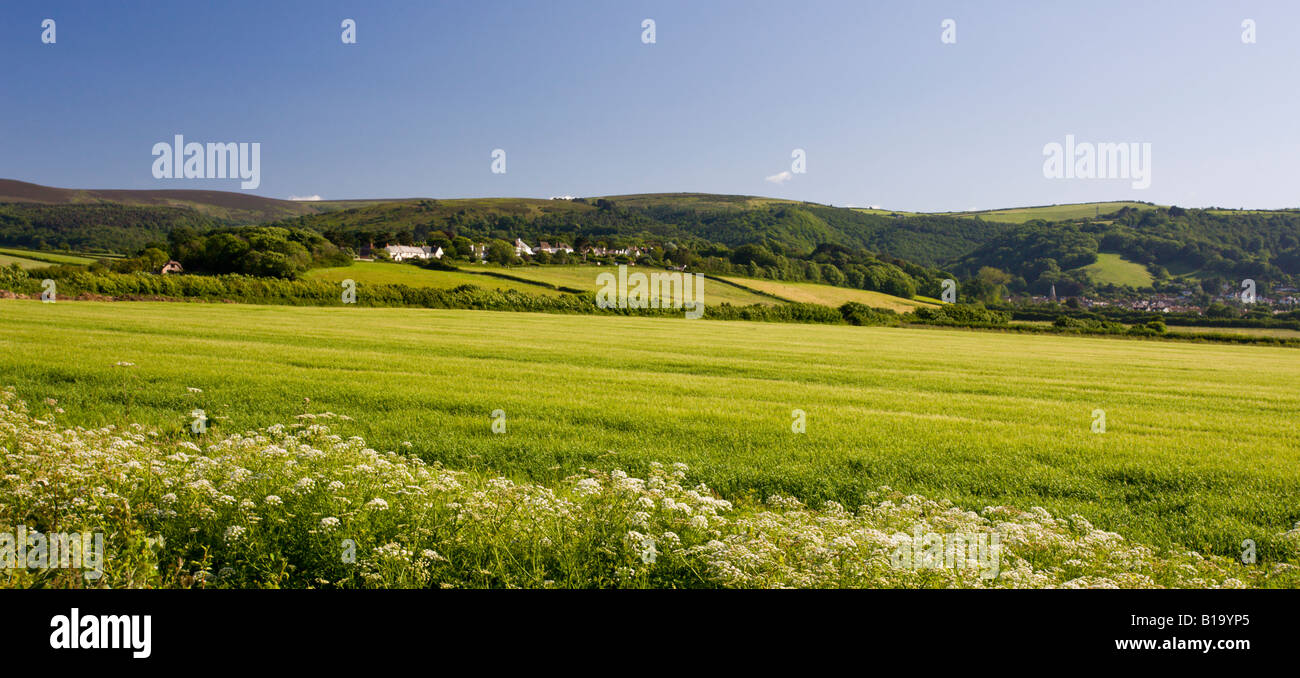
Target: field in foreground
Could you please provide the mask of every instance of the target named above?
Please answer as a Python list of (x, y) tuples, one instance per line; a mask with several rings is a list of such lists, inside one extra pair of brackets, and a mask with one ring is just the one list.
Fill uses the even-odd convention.
[[(743, 503), (781, 493), (815, 505), (830, 498), (855, 507), (884, 485), (979, 512), (984, 506), (1044, 507), (1055, 515), (1079, 514), (1101, 528), (1144, 543), (1236, 557), (1245, 538), (1257, 541), (1262, 563), (1283, 557), (1283, 534), (1300, 519), (1300, 452), (1295, 437), (1300, 365), (1292, 349), (972, 332), (401, 309), (272, 307), (192, 304), (0, 301), (0, 385), (13, 384), (38, 417), (69, 425), (141, 423), (187, 439), (192, 409), (205, 410), (213, 438), (327, 411), (352, 417), (329, 422), (340, 436), (359, 435), (379, 450), (398, 450), (455, 469), (553, 485), (586, 467), (649, 475), (652, 462), (688, 464), (692, 482), (705, 482), (727, 500)], [(793, 410), (807, 414), (807, 433), (791, 433)], [(505, 411), (506, 434), (492, 434), (493, 410)], [(1091, 433), (1096, 409), (1105, 410), (1106, 433)]]
[[(0, 300), (0, 383), (10, 384), (44, 416), (55, 398), (67, 424), (142, 423), (179, 433), (187, 428), (192, 408), (204, 409), (218, 434), (272, 425), (306, 412), (334, 412), (355, 418), (343, 427), (383, 449), (400, 448), (457, 469), (483, 469), (551, 483), (587, 464), (643, 472), (651, 461), (684, 462), (726, 497), (763, 496), (779, 490), (808, 501), (835, 499), (853, 505), (882, 484), (978, 509), (990, 504), (1040, 505), (1059, 514), (1079, 513), (1105, 528), (1153, 544), (1173, 543), (1230, 556), (1247, 537), (1262, 544), (1300, 519), (1300, 451), (1295, 437), (1300, 367), (1294, 349), (948, 331), (405, 309), (252, 307), (248, 305), (60, 303)], [(506, 412), (507, 435), (491, 435), (491, 411)], [(807, 413), (807, 434), (789, 433), (795, 409)], [(1091, 434), (1094, 409), (1105, 409), (1106, 434)]]

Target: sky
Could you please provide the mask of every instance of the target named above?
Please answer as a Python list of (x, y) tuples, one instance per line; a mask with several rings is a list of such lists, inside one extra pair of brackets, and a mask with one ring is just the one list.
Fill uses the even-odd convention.
[[(1106, 200), (1141, 200), (1189, 207), (1300, 207), (1296, 162), (1300, 149), (1300, 2), (990, 1), (550, 1), (72, 2), (5, 0), (0, 10), (0, 177), (73, 188), (242, 190), (238, 179), (155, 179), (153, 146), (183, 133), (187, 141), (260, 143), (261, 184), (248, 192), (271, 197), (365, 198), (602, 195), (679, 191), (773, 196), (836, 205), (939, 211)], [(1045, 177), (1044, 148), (1069, 136), (1078, 142), (1150, 144), (1150, 187), (1138, 189), (1128, 179)], [(344, 19), (356, 21), (356, 44), (342, 42)], [(55, 20), (54, 43), (42, 42), (44, 19)], [(505, 150), (505, 173), (492, 172), (495, 149)], [(943, 41), (946, 20), (955, 21), (955, 42)], [(1246, 19), (1254, 21), (1255, 42), (1243, 42)], [(654, 42), (645, 42), (646, 19), (654, 20)], [(795, 149), (803, 151), (803, 173), (792, 165)]]

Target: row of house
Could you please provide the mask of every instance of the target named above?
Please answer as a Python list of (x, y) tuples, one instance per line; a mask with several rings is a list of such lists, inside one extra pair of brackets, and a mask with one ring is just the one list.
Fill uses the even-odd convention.
[(605, 256), (617, 256), (621, 255), (633, 257), (638, 257), (645, 253), (644, 249), (634, 246), (614, 249), (613, 247), (609, 249), (602, 247), (587, 246), (583, 248), (582, 252), (584, 255)]
[[(433, 259), (441, 259), (445, 254), (442, 247), (394, 245), (387, 245), (379, 250), (386, 252), (391, 259), (398, 262), (416, 259), (424, 260)], [(369, 259), (373, 257), (375, 248), (371, 246), (361, 246), (357, 259)]]
[[(568, 244), (562, 242), (550, 243), (546, 241), (540, 241), (536, 247), (531, 246), (518, 238), (514, 242), (516, 256), (534, 256), (539, 253), (545, 253), (551, 255), (559, 253), (573, 254), (576, 250)], [(582, 248), (581, 254), (593, 256), (624, 256), (637, 257), (642, 255), (645, 251), (638, 247), (633, 246), (622, 248), (609, 248), (588, 245)], [(475, 244), (474, 249), (475, 253), (479, 259), (486, 259), (487, 246), (483, 244)]]
[[(378, 250), (385, 251), (393, 261), (441, 259), (445, 253), (442, 247), (397, 245), (386, 245)], [(534, 247), (517, 238), (514, 243), (516, 256), (534, 256), (540, 252), (552, 255), (560, 253), (575, 254), (574, 248), (563, 242), (550, 243), (542, 240)], [(608, 248), (597, 246), (585, 246), (582, 250), (582, 255), (601, 256), (623, 256), (638, 257), (645, 253), (644, 249), (634, 246), (619, 248)], [(476, 243), (473, 247), (474, 257), (480, 260), (486, 260), (488, 247), (487, 243)], [(361, 247), (357, 256), (361, 259), (371, 259), (376, 249), (371, 245)]]
[(517, 238), (514, 243), (516, 256), (533, 256), (537, 253), (542, 252), (553, 255), (560, 252), (571, 253), (575, 251), (572, 247), (565, 243), (559, 242), (553, 244), (541, 240), (536, 248), (530, 246), (520, 239)]

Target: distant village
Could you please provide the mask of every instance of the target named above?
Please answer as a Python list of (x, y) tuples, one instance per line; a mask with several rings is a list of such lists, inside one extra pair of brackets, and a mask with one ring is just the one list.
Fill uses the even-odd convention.
[[(442, 247), (430, 246), (387, 245), (380, 248), (376, 248), (372, 245), (361, 247), (356, 258), (360, 260), (373, 260), (376, 251), (384, 251), (391, 260), (397, 262), (415, 260), (441, 259), (445, 253)], [(560, 253), (575, 254), (575, 249), (566, 243), (541, 241), (534, 247), (526, 243), (517, 237), (514, 242), (515, 256), (533, 256), (541, 252), (551, 255)], [(633, 258), (641, 256), (646, 251), (639, 247), (633, 246), (621, 248), (607, 248), (599, 246), (584, 246), (579, 254), (599, 257), (612, 256), (627, 256)], [(473, 246), (473, 256), (480, 262), (486, 262), (488, 254), (488, 244), (476, 242)]]
[[(1138, 297), (1107, 299), (1082, 295), (1072, 296), (1081, 308), (1117, 308), (1136, 311), (1162, 313), (1200, 313), (1205, 309), (1196, 303), (1196, 296), (1193, 292), (1185, 290), (1177, 293), (1159, 292)], [(1300, 308), (1300, 289), (1293, 287), (1276, 287), (1272, 297), (1262, 293), (1255, 297), (1254, 303), (1274, 307), (1279, 312)], [(1043, 304), (1067, 300), (1057, 296), (1054, 287), (1048, 295), (1024, 297), (1010, 299), (1014, 303)], [(1239, 293), (1229, 287), (1211, 297), (1211, 301), (1230, 305), (1242, 302)]]
[[(1107, 298), (1097, 295), (1058, 295), (1053, 285), (1048, 295), (1014, 296), (1007, 300), (1013, 304), (1037, 305), (1051, 303), (1065, 303), (1085, 309), (1113, 308), (1150, 313), (1183, 314), (1201, 314), (1205, 312), (1205, 295), (1186, 290)], [(540, 241), (534, 246), (516, 237), (513, 246), (516, 257), (533, 257), (539, 254), (579, 254), (584, 257), (629, 257), (633, 262), (647, 252), (642, 247), (632, 246), (616, 248), (588, 245), (576, 250), (567, 243)], [(395, 262), (440, 260), (447, 254), (440, 246), (387, 245), (377, 248), (373, 244), (361, 247), (355, 258), (361, 261), (373, 261), (381, 251), (383, 257)], [(1254, 300), (1261, 308), (1271, 307), (1276, 314), (1300, 308), (1300, 289), (1293, 287), (1277, 287), (1272, 290), (1272, 296), (1261, 293)], [(1210, 296), (1210, 302), (1234, 306), (1241, 302), (1240, 293), (1227, 286), (1219, 294)], [(478, 263), (486, 263), (489, 256), (489, 244), (480, 242), (472, 246), (472, 259)]]

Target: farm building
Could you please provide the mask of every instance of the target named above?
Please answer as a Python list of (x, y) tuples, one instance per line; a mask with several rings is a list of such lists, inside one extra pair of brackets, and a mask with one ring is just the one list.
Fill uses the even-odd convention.
[(431, 257), (428, 248), (424, 247), (400, 245), (389, 245), (382, 249), (389, 254), (393, 261), (404, 261), (412, 259), (427, 259)]

